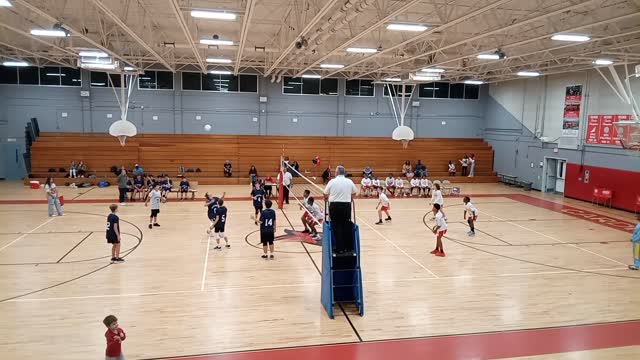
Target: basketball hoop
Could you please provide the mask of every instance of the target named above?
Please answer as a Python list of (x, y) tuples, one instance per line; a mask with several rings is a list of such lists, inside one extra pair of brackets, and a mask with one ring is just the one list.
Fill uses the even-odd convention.
[(127, 83), (127, 90), (125, 93), (125, 87), (121, 86), (119, 98), (110, 77), (108, 77), (111, 87), (113, 88), (114, 94), (121, 110), (121, 116), (120, 120), (113, 122), (109, 128), (109, 134), (115, 137), (117, 137), (121, 146), (125, 146), (126, 138), (134, 136), (137, 134), (137, 129), (135, 125), (129, 121), (127, 119), (129, 104), (133, 86), (137, 78), (136, 74), (133, 75), (121, 73), (121, 84)]
[(394, 130), (392, 134), (392, 139), (398, 141), (402, 142), (403, 149), (407, 149), (408, 146), (410, 141), (414, 139), (414, 133), (413, 131), (410, 127), (402, 125), (400, 126), (399, 126), (395, 129)]
[(614, 123), (614, 127), (617, 133), (617, 137), (620, 142), (620, 145), (626, 150), (627, 154), (640, 157), (640, 121), (620, 121)]
[(109, 131), (110, 135), (117, 137), (121, 145), (121, 146), (125, 146), (126, 140), (127, 137), (131, 137), (137, 135), (137, 130), (134, 124), (126, 120), (119, 120), (110, 125)]

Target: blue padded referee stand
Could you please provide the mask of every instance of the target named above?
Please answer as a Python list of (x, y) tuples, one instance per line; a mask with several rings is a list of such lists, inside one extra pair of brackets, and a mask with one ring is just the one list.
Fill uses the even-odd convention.
[(323, 225), (322, 256), (322, 277), (321, 302), (330, 318), (334, 319), (334, 305), (339, 304), (354, 304), (358, 309), (360, 316), (364, 316), (364, 308), (362, 280), (360, 261), (360, 245), (359, 228), (357, 224), (353, 224), (353, 243), (354, 254), (347, 256), (335, 254), (335, 239), (330, 222), (325, 221)]

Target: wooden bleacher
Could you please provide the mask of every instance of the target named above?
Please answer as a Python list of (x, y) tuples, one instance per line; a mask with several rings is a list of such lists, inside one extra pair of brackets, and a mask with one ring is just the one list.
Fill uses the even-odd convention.
[[(115, 176), (109, 171), (112, 166), (131, 168), (138, 162), (146, 172), (156, 175), (164, 173), (176, 178), (179, 166), (186, 168), (200, 168), (201, 172), (184, 174), (190, 179), (202, 185), (221, 184), (248, 184), (248, 170), (251, 165), (255, 165), (261, 177), (276, 176), (280, 157), (283, 153), (300, 164), (300, 171), (321, 182), (321, 173), (328, 166), (344, 165), (355, 181), (360, 181), (361, 171), (367, 164), (372, 167), (376, 176), (384, 179), (390, 172), (395, 176), (400, 175), (403, 162), (408, 159), (414, 164), (419, 159), (427, 166), (430, 179), (457, 182), (497, 182), (498, 178), (493, 170), (493, 149), (481, 139), (424, 138), (412, 141), (406, 150), (397, 142), (389, 138), (351, 137), (258, 136), (232, 135), (156, 134), (142, 134), (126, 140), (126, 146), (121, 147), (116, 139), (106, 134), (58, 133), (42, 133), (32, 147), (32, 172), (29, 179), (43, 182), (47, 176), (55, 176), (57, 183), (108, 181), (115, 184)], [(459, 158), (471, 153), (476, 155), (476, 177), (448, 177), (447, 162), (453, 159), (460, 174)], [(47, 172), (51, 168), (69, 168), (70, 160), (84, 160), (90, 172), (96, 175), (96, 179), (65, 179), (66, 174)], [(223, 177), (223, 162), (229, 159), (233, 165), (233, 178)], [(314, 167), (311, 160), (318, 155), (321, 160), (320, 166)]]

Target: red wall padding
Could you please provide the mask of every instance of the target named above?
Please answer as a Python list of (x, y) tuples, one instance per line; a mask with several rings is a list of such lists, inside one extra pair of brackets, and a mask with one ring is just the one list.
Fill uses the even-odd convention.
[[(607, 188), (613, 191), (612, 207), (632, 211), (634, 210), (637, 195), (640, 195), (640, 172), (636, 172), (584, 165), (567, 163), (565, 187), (565, 196), (587, 201), (591, 201), (594, 188)], [(589, 183), (584, 183), (585, 170), (590, 171)]]

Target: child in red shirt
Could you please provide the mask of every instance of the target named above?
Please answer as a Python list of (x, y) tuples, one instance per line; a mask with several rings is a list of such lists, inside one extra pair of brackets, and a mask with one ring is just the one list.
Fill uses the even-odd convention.
[(125, 359), (122, 352), (121, 343), (126, 339), (126, 335), (124, 331), (118, 326), (118, 322), (117, 318), (113, 315), (109, 315), (102, 321), (108, 329), (105, 334), (107, 345), (105, 356), (105, 360), (123, 360)]

